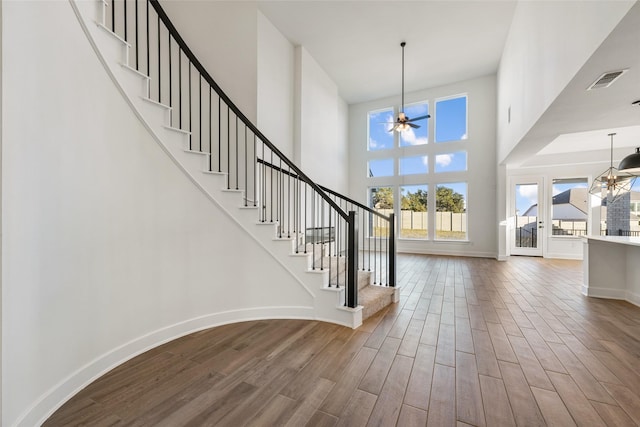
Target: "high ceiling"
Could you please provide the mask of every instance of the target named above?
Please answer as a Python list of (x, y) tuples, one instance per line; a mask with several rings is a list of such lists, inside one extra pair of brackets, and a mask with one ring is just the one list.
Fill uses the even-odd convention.
[[(444, 85), (496, 72), (516, 6), (516, 0), (487, 1), (483, 0), (462, 1), (402, 0), (371, 1), (361, 0), (300, 0), (288, 1), (258, 0), (260, 11), (295, 45), (302, 45), (337, 84), (340, 94), (347, 103), (357, 103), (399, 94), (401, 73), (401, 41), (406, 41), (405, 66), (406, 92)], [(507, 159), (506, 163), (514, 165), (547, 165), (551, 162), (596, 162), (603, 158), (608, 159), (609, 141), (606, 133), (618, 131), (615, 147), (640, 146), (640, 107), (631, 107), (631, 102), (640, 97), (640, 4), (636, 4), (628, 15), (604, 42)], [(585, 89), (602, 73), (628, 67), (628, 72), (609, 88), (587, 93)], [(621, 149), (615, 154), (624, 156), (630, 149)], [(583, 153), (590, 153), (582, 160), (577, 160)]]
[(275, 1), (263, 0), (258, 3), (261, 11), (294, 45), (302, 45), (337, 84), (340, 94), (347, 103), (356, 103), (399, 94), (401, 81), (401, 41), (406, 41), (405, 56), (405, 90), (409, 92), (496, 73), (516, 4), (515, 0), (485, 1), (364, 1), (360, 0), (340, 1)]

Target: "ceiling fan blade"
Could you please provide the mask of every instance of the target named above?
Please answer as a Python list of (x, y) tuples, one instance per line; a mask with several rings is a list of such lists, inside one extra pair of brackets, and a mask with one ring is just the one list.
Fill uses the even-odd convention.
[(410, 118), (408, 121), (410, 122), (419, 120), (426, 119), (430, 118), (431, 116), (427, 114), (427, 115), (417, 117), (413, 118)]
[(420, 126), (412, 123), (411, 122), (407, 122), (406, 124), (415, 129), (420, 128)]

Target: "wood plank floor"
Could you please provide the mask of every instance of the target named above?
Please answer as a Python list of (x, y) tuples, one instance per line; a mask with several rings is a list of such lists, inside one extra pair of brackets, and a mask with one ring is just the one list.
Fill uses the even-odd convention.
[(314, 321), (288, 320), (257, 321), (228, 325), (192, 334), (152, 350), (124, 364), (92, 383), (50, 417), (45, 426), (89, 425), (94, 426), (280, 426), (514, 426), (556, 425), (563, 426), (640, 426), (640, 308), (624, 302), (588, 298), (581, 295), (582, 262), (515, 257), (504, 263), (488, 259), (408, 255), (399, 255), (399, 279), (402, 286), (401, 301), (372, 317), (356, 330)]

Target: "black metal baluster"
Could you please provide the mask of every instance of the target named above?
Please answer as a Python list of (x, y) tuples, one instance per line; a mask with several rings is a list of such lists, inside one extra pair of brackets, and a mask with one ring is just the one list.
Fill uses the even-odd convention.
[(203, 75), (199, 74), (199, 151), (202, 152), (202, 76)]
[[(146, 7), (146, 44), (147, 66), (147, 76), (151, 78), (150, 69), (150, 37), (149, 26), (150, 28), (149, 21), (149, 0), (147, 0)], [(149, 97), (150, 99), (151, 97), (151, 93), (148, 93)], [(150, 88), (149, 91), (150, 92)]]
[(227, 104), (227, 189), (230, 189), (231, 170), (230, 169), (230, 114), (230, 108)]
[[(218, 172), (221, 172), (221, 118), (221, 99), (222, 98), (218, 97), (218, 139), (217, 143), (218, 147)], [(263, 151), (264, 149), (264, 142), (263, 144)]]
[(264, 145), (264, 141), (262, 144), (262, 159), (263, 161), (261, 166), (262, 172), (262, 177), (261, 190), (262, 194), (261, 201), (261, 206), (262, 206), (261, 210), (263, 213), (262, 218), (262, 222), (266, 221), (266, 181), (265, 183), (266, 177), (265, 165), (264, 162), (265, 158)]
[(235, 158), (236, 186), (236, 190), (240, 189), (239, 188), (239, 173), (238, 144), (239, 146), (238, 137), (238, 118), (236, 114), (235, 127)]
[(288, 167), (288, 178), (287, 183), (288, 187), (287, 204), (287, 226), (288, 238), (291, 238), (291, 170), (289, 166)]
[(304, 214), (304, 229), (302, 230), (304, 233), (304, 252), (306, 255), (307, 251), (307, 211), (308, 213), (307, 206), (308, 208), (307, 201), (307, 194), (306, 183), (305, 181), (304, 194), (304, 209), (301, 215)]
[(189, 150), (192, 150), (192, 137), (191, 139), (192, 133), (191, 135), (192, 129), (192, 81), (191, 60), (189, 60), (188, 86), (189, 94), (188, 103), (189, 101), (189, 133), (190, 131), (189, 140)]
[(245, 173), (245, 177), (244, 190), (245, 194), (244, 196), (245, 202), (244, 206), (247, 207), (248, 205), (248, 192), (249, 188), (248, 183), (248, 165), (247, 161), (248, 156), (247, 145), (247, 127), (245, 124), (245, 136), (244, 141), (245, 153), (244, 157), (245, 161), (245, 168), (244, 166)]
[(347, 290), (346, 294), (348, 307), (355, 308), (358, 304), (358, 300), (357, 295), (358, 291), (357, 286), (357, 276), (358, 228), (358, 223), (355, 211), (349, 211), (348, 230), (348, 242), (347, 265), (346, 271), (347, 275), (346, 283), (347, 285)]
[(257, 170), (256, 172), (257, 164), (257, 147), (256, 142), (257, 138), (254, 132), (254, 147), (253, 154), (254, 152), (253, 173), (253, 199), (254, 197), (253, 206), (256, 207), (257, 205), (257, 191), (256, 187), (257, 175), (256, 176)]
[[(320, 243), (321, 241), (320, 248), (320, 271), (324, 270), (324, 238), (323, 234), (324, 228), (324, 199), (320, 198)], [(329, 275), (329, 282), (330, 280), (331, 279)]]
[(173, 127), (173, 114), (172, 93), (173, 82), (172, 77), (172, 56), (171, 35), (168, 30), (168, 48), (169, 70), (169, 97), (170, 117), (170, 126)]
[(365, 230), (366, 230), (365, 225), (365, 213), (364, 209), (361, 209), (362, 221), (362, 232), (360, 233), (362, 237), (362, 259), (362, 271), (366, 270), (365, 269), (365, 256), (366, 244), (365, 237), (366, 235)]
[(396, 233), (395, 224), (396, 226), (395, 214), (391, 213), (389, 216), (390, 242), (388, 256), (388, 281), (389, 279), (388, 285), (392, 287), (396, 287)]
[[(128, 36), (127, 29), (127, 0), (123, 0), (124, 20), (124, 39), (126, 43), (128, 41), (127, 34)], [(127, 53), (127, 64), (128, 62), (129, 56)]]
[[(374, 233), (374, 256), (373, 254), (374, 262), (374, 284), (377, 284), (376, 280), (377, 274), (377, 263), (376, 265), (377, 259), (377, 236), (376, 227), (377, 223), (374, 223), (374, 229), (373, 227)], [(376, 222), (378, 219), (376, 216), (375, 218)]]
[(115, 0), (112, 0), (111, 3), (112, 21), (111, 26), (112, 32), (116, 33), (115, 32)]
[[(274, 168), (270, 167), (270, 222), (273, 223), (273, 173), (273, 169)], [(270, 165), (273, 165), (273, 151), (269, 150), (271, 151), (271, 156)]]
[(311, 199), (311, 219), (312, 241), (312, 269), (315, 270), (316, 268), (316, 261), (315, 250), (317, 241), (316, 232), (315, 227), (316, 229), (316, 222), (315, 199), (315, 191), (313, 189)]
[[(328, 211), (328, 232), (327, 247), (328, 245), (327, 251), (328, 265), (329, 287), (331, 287), (332, 269), (332, 249), (331, 251), (332, 245), (332, 237), (333, 237), (331, 228), (332, 224), (332, 217), (334, 210), (330, 205)], [(334, 200), (335, 202), (335, 197)]]
[(277, 219), (279, 223), (279, 237), (282, 238), (283, 218), (282, 206), (283, 198), (283, 192), (282, 187), (283, 179), (282, 170), (283, 172), (282, 165), (282, 158), (279, 158), (280, 165), (279, 167), (279, 171), (277, 175), (278, 190), (278, 194), (277, 201), (278, 199), (277, 214)]
[(139, 37), (139, 33), (138, 4), (138, 0), (135, 0), (135, 43), (136, 47), (135, 51), (136, 57), (136, 70), (140, 71), (139, 70), (139, 41), (138, 43)]
[(182, 105), (183, 107), (182, 98), (182, 61), (181, 57), (182, 53), (182, 50), (179, 46), (179, 101), (179, 128), (182, 129)]
[(161, 103), (161, 85), (162, 81), (161, 76), (161, 53), (160, 22), (160, 17), (161, 16), (157, 15), (157, 36), (158, 58), (158, 103)]
[(209, 87), (209, 112), (208, 117), (209, 129), (208, 133), (209, 139), (209, 172), (213, 171), (212, 170), (212, 157), (213, 153), (212, 144), (212, 89), (210, 85)]

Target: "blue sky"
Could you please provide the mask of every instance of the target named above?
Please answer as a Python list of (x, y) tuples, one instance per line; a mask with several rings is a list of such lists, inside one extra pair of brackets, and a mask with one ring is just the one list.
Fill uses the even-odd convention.
[(455, 141), (467, 139), (467, 116), (466, 112), (467, 106), (467, 97), (459, 97), (438, 101), (436, 102), (435, 109), (435, 141), (440, 142)]
[[(385, 176), (423, 174), (431, 172), (441, 173), (467, 170), (467, 151), (457, 151), (435, 155), (432, 166), (435, 170), (429, 171), (428, 164), (428, 159), (427, 155), (400, 157), (396, 166), (391, 153), (389, 158), (385, 159), (371, 160), (369, 164), (369, 172), (375, 177)], [(467, 102), (467, 97), (461, 97), (436, 101), (436, 137), (439, 142), (466, 139), (467, 134), (466, 124)], [(393, 108), (376, 111), (369, 114), (369, 151), (390, 150), (394, 148), (394, 132), (388, 132), (395, 120)], [(415, 123), (421, 127), (400, 133), (398, 143), (400, 147), (414, 146), (428, 144), (428, 135), (429, 123), (435, 118), (419, 120)], [(405, 105), (404, 111), (409, 118), (422, 116), (429, 113), (429, 106), (427, 102)]]

